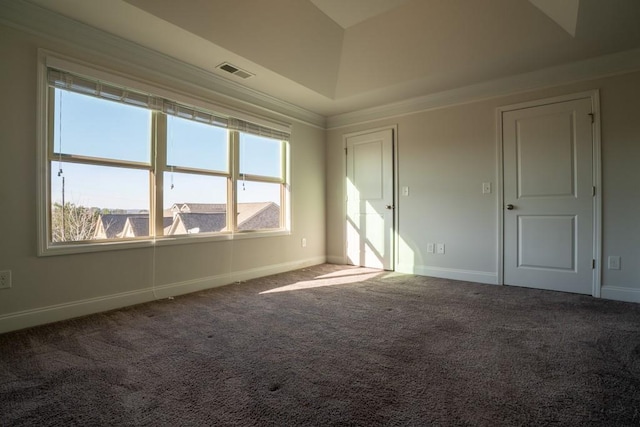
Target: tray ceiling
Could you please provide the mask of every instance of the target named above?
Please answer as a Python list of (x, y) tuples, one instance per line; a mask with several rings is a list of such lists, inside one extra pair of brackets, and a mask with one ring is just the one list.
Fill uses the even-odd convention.
[(237, 83), (323, 115), (329, 116), (437, 93), (607, 55), (640, 48), (640, 2), (636, 0), (615, 0), (615, 8), (609, 0), (488, 0), (480, 1), (458, 0), (235, 0), (109, 0), (28, 0), (35, 4), (232, 80), (237, 78), (215, 68), (226, 61), (256, 76)]

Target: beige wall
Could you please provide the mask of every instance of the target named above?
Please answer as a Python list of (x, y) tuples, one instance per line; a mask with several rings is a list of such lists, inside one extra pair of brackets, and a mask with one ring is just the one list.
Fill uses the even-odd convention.
[[(286, 236), (201, 243), (61, 256), (36, 257), (36, 89), (37, 49), (42, 47), (99, 65), (126, 72), (139, 79), (210, 99), (211, 93), (201, 92), (185, 83), (183, 87), (172, 87), (173, 82), (159, 80), (156, 73), (145, 73), (144, 68), (134, 67), (34, 36), (0, 25), (0, 82), (4, 101), (0, 105), (0, 270), (12, 270), (13, 288), (0, 291), (0, 332), (49, 321), (152, 299), (154, 295), (148, 290), (153, 286), (173, 286), (157, 293), (164, 296), (222, 284), (324, 261), (325, 243), (324, 130), (293, 122), (292, 139), (290, 144), (292, 181), (292, 235)], [(307, 248), (301, 248), (301, 237), (307, 237)], [(265, 111), (256, 109), (257, 114), (265, 115)], [(237, 104), (245, 110), (248, 106)]]
[[(622, 271), (603, 270), (603, 296), (640, 302), (640, 167), (640, 73), (628, 74), (407, 115), (375, 122), (326, 131), (293, 121), (292, 146), (292, 236), (167, 246), (52, 257), (36, 257), (36, 73), (37, 49), (41, 47), (164, 86), (263, 115), (270, 113), (226, 98), (221, 101), (209, 92), (167, 77), (155, 70), (145, 69), (144, 64), (132, 65), (112, 56), (100, 56), (63, 43), (37, 37), (0, 25), (0, 78), (4, 101), (0, 107), (0, 269), (13, 271), (13, 288), (0, 291), (0, 331), (8, 330), (153, 299), (152, 286), (160, 297), (232, 282), (329, 259), (342, 259), (344, 254), (343, 193), (344, 167), (343, 135), (350, 132), (393, 125), (398, 127), (398, 185), (410, 187), (410, 197), (399, 197), (398, 209), (400, 238), (399, 270), (435, 275), (453, 275), (490, 283), (497, 275), (497, 194), (482, 195), (481, 182), (497, 182), (496, 107), (591, 89), (600, 89), (602, 118), (603, 226), (603, 262), (610, 255), (622, 256)], [(426, 243), (445, 242), (445, 256), (426, 253)], [(300, 238), (307, 237), (308, 247), (301, 249)]]
[[(344, 253), (343, 215), (342, 211), (344, 167), (343, 135), (347, 133), (393, 125), (398, 125), (398, 187), (410, 186), (410, 197), (399, 196), (398, 208), (399, 252), (399, 269), (423, 274), (458, 277), (490, 283), (497, 278), (498, 199), (495, 190), (498, 175), (496, 125), (496, 108), (521, 102), (596, 89), (600, 90), (601, 99), (603, 198), (603, 262), (611, 255), (622, 256), (622, 269), (618, 271), (603, 269), (603, 297), (640, 301), (640, 162), (640, 72), (607, 78), (428, 111), (370, 123), (330, 130), (327, 137), (327, 255), (329, 260), (340, 260)], [(446, 255), (428, 254), (425, 245), (430, 242), (445, 242)], [(490, 195), (481, 194), (481, 184), (486, 181), (493, 182), (494, 190)]]

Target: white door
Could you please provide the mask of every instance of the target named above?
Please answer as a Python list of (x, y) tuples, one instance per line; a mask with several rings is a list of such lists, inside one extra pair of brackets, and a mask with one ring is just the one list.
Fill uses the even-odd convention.
[(594, 220), (593, 195), (593, 140), (591, 99), (587, 98), (503, 112), (504, 196), (504, 284), (587, 294), (592, 294), (593, 276), (593, 224)]
[(347, 243), (347, 262), (353, 265), (393, 270), (393, 224), (394, 220), (393, 167), (393, 131), (389, 129), (346, 138), (347, 180)]

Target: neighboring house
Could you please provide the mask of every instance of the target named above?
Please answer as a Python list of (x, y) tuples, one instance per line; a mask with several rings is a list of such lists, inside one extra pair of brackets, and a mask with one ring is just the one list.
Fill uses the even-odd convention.
[(126, 223), (129, 218), (147, 218), (148, 223), (148, 214), (101, 214), (98, 218), (98, 223), (94, 235), (94, 239), (110, 239), (123, 237), (122, 233)]
[[(130, 216), (126, 221), (123, 229), (119, 237), (127, 238), (149, 236), (149, 217), (136, 215), (137, 216)], [(166, 234), (173, 222), (173, 217), (163, 217), (163, 226)]]
[(238, 230), (249, 230), (272, 229), (280, 227), (280, 207), (276, 204), (272, 202), (265, 202), (261, 203), (242, 203), (238, 204)]
[(214, 232), (220, 232), (226, 225), (226, 213), (189, 213), (181, 212), (174, 215), (173, 222), (169, 230), (168, 235), (192, 234)]
[(176, 203), (171, 207), (171, 211), (175, 213), (179, 212), (190, 213), (226, 213), (226, 204), (195, 203), (190, 203)]
[[(280, 227), (280, 209), (278, 205), (272, 202), (257, 202), (255, 203), (238, 203), (238, 217), (237, 222), (239, 230), (249, 230), (272, 229)], [(187, 213), (192, 215), (185, 217), (193, 234), (197, 228), (202, 232), (207, 229), (211, 229), (213, 225), (206, 223), (212, 220), (206, 216), (199, 216), (193, 214), (221, 214), (221, 218), (224, 218), (224, 223), (220, 229), (208, 231), (227, 231), (226, 222), (226, 204), (186, 203), (176, 203), (169, 209), (175, 215), (179, 213)], [(184, 224), (172, 227), (172, 231), (167, 234), (186, 234), (183, 228)], [(198, 225), (198, 221), (204, 222)]]
[[(227, 231), (226, 204), (176, 203), (170, 208), (165, 210), (164, 223), (164, 235), (178, 235)], [(94, 239), (134, 238), (149, 235), (149, 214), (104, 214), (99, 216)], [(237, 225), (239, 230), (252, 230), (275, 229), (280, 228), (280, 207), (272, 202), (258, 202), (256, 203), (238, 203)]]

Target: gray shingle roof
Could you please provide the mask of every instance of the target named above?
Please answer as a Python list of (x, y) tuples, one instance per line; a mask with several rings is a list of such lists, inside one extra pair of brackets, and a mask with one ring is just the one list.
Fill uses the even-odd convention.
[[(176, 203), (165, 214), (163, 221), (165, 235), (193, 233), (204, 233), (226, 231), (226, 204), (188, 203)], [(104, 214), (99, 216), (95, 238), (106, 238), (110, 239), (124, 237), (125, 231), (128, 237), (149, 236), (149, 214)], [(238, 230), (256, 230), (280, 228), (280, 207), (272, 202), (257, 202), (255, 203), (238, 203)]]
[[(243, 230), (250, 230), (271, 229), (280, 227), (280, 210), (279, 206), (272, 202), (265, 202), (263, 203), (239, 204), (238, 209), (239, 213), (238, 218), (238, 229)], [(243, 206), (246, 208), (243, 213), (242, 205), (253, 205), (251, 206)]]
[[(148, 216), (132, 216), (127, 219), (129, 229), (127, 229), (127, 225), (125, 225), (123, 232), (128, 231), (135, 237), (149, 236), (149, 220)], [(163, 229), (169, 227), (173, 222), (173, 217), (163, 217)]]
[[(226, 225), (226, 213), (222, 212), (223, 213), (177, 213), (174, 219), (174, 224), (171, 229), (172, 234), (183, 232), (192, 233), (198, 233), (217, 232), (222, 230)], [(184, 229), (180, 231), (177, 221), (181, 222)]]

